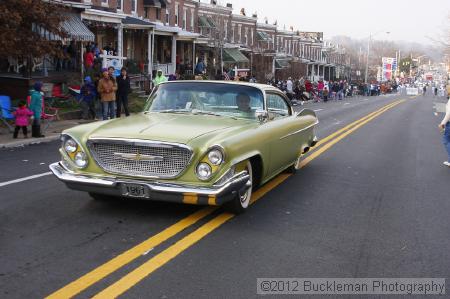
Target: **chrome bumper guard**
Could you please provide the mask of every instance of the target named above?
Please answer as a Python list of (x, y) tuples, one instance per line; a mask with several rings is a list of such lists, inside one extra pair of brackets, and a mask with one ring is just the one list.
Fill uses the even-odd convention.
[(66, 184), (70, 189), (101, 194), (115, 196), (123, 196), (121, 188), (123, 184), (136, 184), (146, 186), (149, 191), (149, 196), (141, 199), (164, 201), (203, 205), (221, 205), (237, 196), (238, 192), (242, 193), (248, 190), (251, 186), (250, 177), (247, 172), (237, 173), (221, 186), (213, 186), (208, 188), (189, 185), (174, 184), (152, 181), (148, 181), (118, 178), (114, 177), (99, 177), (77, 174), (63, 166), (60, 162), (50, 164), (49, 168), (57, 178)]

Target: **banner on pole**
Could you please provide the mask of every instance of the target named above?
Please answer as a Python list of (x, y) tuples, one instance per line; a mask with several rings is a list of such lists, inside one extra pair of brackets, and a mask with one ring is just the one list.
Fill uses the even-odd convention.
[(386, 57), (382, 57), (382, 81), (388, 81), (393, 79), (393, 75), (397, 69), (397, 60), (396, 58)]

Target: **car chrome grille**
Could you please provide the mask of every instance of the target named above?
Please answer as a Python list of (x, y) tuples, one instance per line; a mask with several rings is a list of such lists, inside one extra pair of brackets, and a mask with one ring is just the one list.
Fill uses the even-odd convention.
[(96, 140), (88, 140), (88, 146), (92, 155), (100, 167), (107, 172), (131, 176), (166, 178), (172, 178), (176, 177), (182, 173), (188, 165), (192, 156), (192, 151), (188, 148), (182, 145), (178, 145), (146, 141), (124, 140)]

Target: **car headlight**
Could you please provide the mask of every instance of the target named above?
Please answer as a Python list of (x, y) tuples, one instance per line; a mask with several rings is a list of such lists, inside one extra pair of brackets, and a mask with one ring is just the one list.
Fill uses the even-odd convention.
[(198, 178), (201, 180), (207, 180), (211, 177), (212, 173), (212, 169), (210, 165), (206, 163), (199, 163), (196, 170)]
[(211, 164), (216, 166), (220, 165), (223, 161), (223, 153), (218, 149), (212, 149), (208, 154), (208, 159)]
[(65, 141), (64, 144), (64, 149), (68, 154), (72, 154), (76, 152), (78, 147), (78, 145), (75, 140), (71, 139), (73, 138), (68, 137)]
[(73, 163), (72, 164), (73, 166), (79, 168), (85, 168), (88, 166), (89, 160), (88, 162), (88, 157), (84, 151), (82, 147), (75, 139), (68, 135), (63, 134), (61, 138), (62, 140), (62, 149), (65, 154), (63, 159)]
[(88, 160), (86, 154), (83, 152), (79, 152), (75, 155), (74, 160), (75, 164), (79, 167), (81, 168), (85, 168), (87, 166), (88, 162)]

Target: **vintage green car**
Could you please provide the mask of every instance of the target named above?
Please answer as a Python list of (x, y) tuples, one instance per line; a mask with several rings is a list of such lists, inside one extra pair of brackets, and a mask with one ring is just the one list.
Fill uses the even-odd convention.
[(289, 100), (279, 89), (266, 85), (219, 81), (178, 81), (163, 83), (152, 92), (142, 113), (129, 117), (81, 125), (62, 132), (61, 161), (50, 166), (51, 171), (71, 189), (86, 191), (95, 199), (104, 199), (113, 196), (177, 202), (202, 205), (226, 205), (232, 212), (239, 213), (248, 208), (253, 188), (267, 182), (282, 171), (294, 171), (301, 155), (316, 144), (315, 127), (319, 122), (313, 111), (305, 109), (299, 112), (294, 111)]

